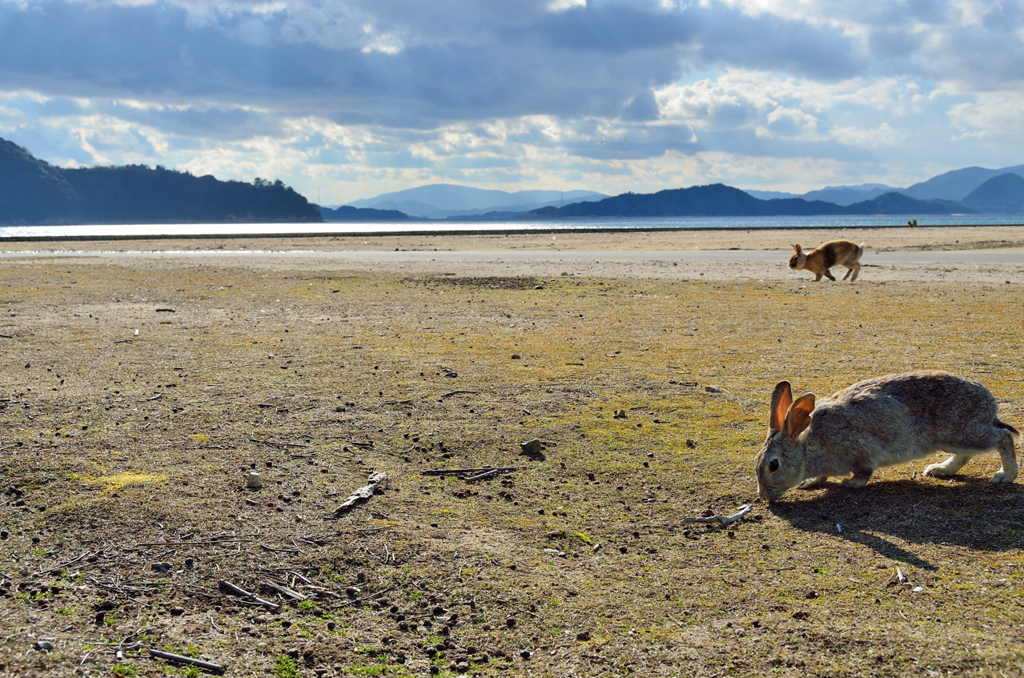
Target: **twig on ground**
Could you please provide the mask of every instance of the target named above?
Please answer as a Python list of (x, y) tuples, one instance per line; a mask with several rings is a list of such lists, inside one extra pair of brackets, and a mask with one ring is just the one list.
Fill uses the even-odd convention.
[(456, 395), (465, 394), (479, 394), (479, 391), (461, 390), (456, 390), (441, 395), (438, 400), (443, 400)]
[(214, 538), (206, 540), (183, 541), (165, 542), (145, 542), (139, 543), (135, 546), (145, 546), (149, 547), (160, 546), (204, 545), (232, 544), (237, 543), (250, 542), (254, 539), (244, 538), (239, 538), (225, 537), (223, 538)]
[[(372, 599), (377, 598), (393, 590), (396, 587), (389, 587), (389, 588), (373, 593), (373, 594), (351, 600), (346, 603), (342, 603), (342, 606), (350, 605), (366, 601)], [(429, 614), (425, 616), (430, 616)]]
[(67, 566), (76, 563), (91, 554), (87, 551), (73, 559), (60, 564), (45, 570), (34, 573), (34, 576), (39, 576), (53, 572), (62, 569)]
[(724, 516), (719, 514), (711, 516), (692, 517), (688, 517), (682, 520), (683, 525), (691, 523), (718, 523), (724, 526), (739, 521), (753, 510), (753, 504), (748, 504), (741, 507), (738, 512), (730, 516)]
[(258, 439), (253, 434), (250, 438), (251, 442), (259, 443), (274, 447), (283, 449), (294, 448), (306, 448), (308, 445), (296, 443), (285, 443), (272, 441), (263, 439)]
[(295, 579), (311, 585), (314, 583), (307, 578), (296, 572), (292, 571), (289, 571), (286, 573), (292, 577), (292, 586), (296, 585), (295, 584)]
[(299, 601), (306, 600), (306, 596), (285, 585), (280, 584), (268, 579), (263, 582), (268, 586), (284, 596)]
[(271, 548), (261, 543), (257, 545), (264, 550), (269, 552), (278, 553), (288, 553), (294, 554), (302, 552), (298, 549)]
[(494, 468), (479, 474), (470, 476), (466, 478), (466, 482), (471, 482), (474, 480), (482, 480), (485, 478), (491, 478), (502, 473), (509, 473), (515, 470), (515, 466), (509, 466), (505, 468)]
[(262, 599), (247, 591), (225, 580), (219, 580), (218, 585), (221, 590), (226, 590), (235, 595), (251, 600), (260, 604), (269, 609), (274, 610), (278, 609), (280, 605)]
[(430, 476), (460, 475), (469, 474), (479, 474), (493, 471), (497, 471), (501, 473), (508, 472), (513, 472), (517, 470), (517, 467), (488, 467), (483, 467), (452, 469), (429, 469), (421, 471), (421, 475)]
[(210, 671), (214, 673), (221, 674), (225, 672), (225, 667), (215, 664), (188, 657), (157, 650), (150, 649), (149, 654), (153, 657), (163, 659), (177, 663), (192, 665)]

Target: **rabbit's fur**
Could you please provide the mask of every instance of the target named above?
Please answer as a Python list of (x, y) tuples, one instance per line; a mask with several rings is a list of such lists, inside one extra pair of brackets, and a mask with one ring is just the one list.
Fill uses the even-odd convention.
[(799, 244), (794, 244), (795, 253), (789, 258), (789, 267), (794, 270), (807, 269), (815, 274), (815, 282), (820, 281), (823, 275), (831, 280), (836, 281), (829, 269), (835, 265), (842, 265), (848, 269), (843, 279), (850, 278), (851, 282), (855, 281), (859, 275), (860, 265), (859, 260), (864, 252), (865, 244), (858, 245), (852, 242), (844, 240), (834, 240), (821, 245), (810, 252), (804, 252)]
[(1002, 467), (991, 479), (995, 483), (1013, 482), (1018, 470), (1014, 442), (1021, 437), (1015, 428), (997, 419), (997, 404), (991, 392), (979, 383), (936, 370), (889, 375), (855, 383), (815, 405), (815, 396), (809, 393), (793, 401), (789, 382), (781, 381), (772, 394), (769, 433), (761, 451), (754, 457), (759, 497), (775, 502), (788, 490), (799, 485), (806, 488), (824, 482), (829, 476), (853, 475), (845, 484), (852, 487), (863, 487), (877, 468), (917, 460), (940, 451), (951, 455), (947, 460), (926, 466), (924, 474), (940, 477), (953, 475), (974, 456), (995, 450), (1001, 455)]

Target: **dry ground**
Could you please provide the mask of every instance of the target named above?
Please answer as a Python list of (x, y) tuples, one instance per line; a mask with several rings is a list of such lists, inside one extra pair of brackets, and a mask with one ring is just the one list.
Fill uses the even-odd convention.
[[(685, 516), (731, 512), (756, 496), (751, 463), (764, 437), (769, 392), (784, 377), (800, 392), (828, 393), (866, 376), (918, 368), (943, 368), (983, 381), (998, 396), (1002, 419), (1024, 427), (1024, 374), (1021, 369), (1023, 283), (873, 283), (809, 285), (803, 276), (786, 281), (438, 275), (200, 260), (6, 258), (0, 271), (0, 597), (0, 671), (12, 675), (192, 675), (196, 670), (147, 657), (153, 648), (225, 665), (228, 676), (494, 675), (1018, 675), (1024, 662), (1024, 495), (1021, 484), (990, 486), (996, 455), (975, 460), (954, 480), (921, 477), (922, 463), (881, 470), (866, 488), (795, 492), (729, 528), (680, 525)], [(332, 510), (374, 470), (389, 474), (389, 488), (340, 518)], [(476, 482), (423, 470), (514, 465), (515, 472)], [(282, 606), (276, 612), (222, 592), (223, 579)], [(519, 444), (537, 437), (544, 445), (542, 456), (523, 456)], [(261, 472), (263, 489), (245, 490), (244, 475)], [(271, 584), (287, 585), (305, 599), (290, 600)]]

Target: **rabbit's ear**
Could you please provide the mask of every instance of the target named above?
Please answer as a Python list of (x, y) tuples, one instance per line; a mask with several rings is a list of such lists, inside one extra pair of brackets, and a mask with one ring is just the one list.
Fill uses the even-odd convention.
[(771, 397), (770, 414), (770, 431), (776, 431), (781, 430), (788, 411), (792, 403), (791, 386), (788, 381), (781, 381), (776, 386)]
[(802, 396), (795, 401), (790, 408), (786, 416), (783, 429), (785, 436), (789, 439), (795, 439), (810, 424), (811, 418), (811, 414), (815, 405), (815, 398), (814, 394), (809, 393)]
[(800, 254), (801, 252), (801, 246), (798, 244), (792, 244), (792, 246), (795, 250), (797, 254)]

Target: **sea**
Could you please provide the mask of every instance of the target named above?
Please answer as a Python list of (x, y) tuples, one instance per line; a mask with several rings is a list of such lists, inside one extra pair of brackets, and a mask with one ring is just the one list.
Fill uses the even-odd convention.
[(590, 218), (547, 220), (523, 219), (495, 220), (423, 220), (367, 222), (281, 223), (219, 223), (32, 226), (0, 226), (0, 240), (87, 240), (149, 238), (277, 237), (457, 234), (503, 234), (508, 233), (742, 229), (890, 227), (904, 227), (915, 218), (918, 226), (1024, 225), (1024, 217), (999, 215), (967, 215), (937, 216), (933, 215), (867, 216), (837, 216)]

